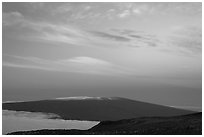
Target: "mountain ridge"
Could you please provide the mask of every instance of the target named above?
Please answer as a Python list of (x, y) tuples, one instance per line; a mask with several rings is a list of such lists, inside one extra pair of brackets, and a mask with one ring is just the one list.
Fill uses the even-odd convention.
[(145, 102), (133, 100), (125, 98), (117, 97), (67, 97), (63, 99), (52, 99), (35, 101), (21, 102), (17, 102), (3, 103), (2, 108), (8, 110), (21, 111), (38, 112), (49, 113), (53, 113), (59, 115), (62, 119), (69, 120), (84, 120), (97, 121), (116, 120), (133, 118), (147, 116), (170, 116), (181, 115), (193, 113), (196, 111), (192, 111), (174, 108), (169, 107)]

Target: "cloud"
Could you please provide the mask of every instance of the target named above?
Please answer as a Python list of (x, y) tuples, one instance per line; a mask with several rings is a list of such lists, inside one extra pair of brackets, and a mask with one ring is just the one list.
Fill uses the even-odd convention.
[(21, 111), (4, 110), (3, 110), (2, 113), (2, 115), (8, 117), (6, 116), (13, 117), (23, 117), (28, 118), (43, 119), (60, 119), (60, 116), (56, 114), (50, 113), (33, 112)]
[(117, 34), (129, 39), (129, 43), (126, 44), (130, 46), (131, 47), (147, 47), (145, 46), (152, 47), (156, 47), (162, 44), (161, 43), (161, 42), (155, 34), (150, 34), (143, 31), (132, 30), (128, 29), (112, 29), (110, 30)]
[(147, 40), (151, 39), (150, 38), (145, 36), (146, 35), (136, 34), (129, 34), (131, 35), (127, 35), (133, 38)]
[(61, 71), (60, 68), (58, 68), (57, 64), (53, 61), (40, 58), (36, 57), (30, 57), (11, 55), (7, 54), (3, 54), (3, 58), (2, 65), (5, 67), (21, 68), (30, 69), (34, 69), (48, 71)]
[(74, 9), (73, 8), (70, 3), (66, 3), (66, 4), (61, 5), (55, 8), (51, 11), (53, 15), (54, 13), (54, 15), (61, 14), (70, 12)]
[(46, 67), (38, 66), (34, 65), (30, 65), (24, 64), (26, 65), (14, 63), (3, 61), (2, 64), (4, 67), (8, 67), (19, 68), (34, 69), (40, 70), (51, 71), (56, 71), (58, 70), (54, 69)]
[(20, 23), (24, 20), (24, 18), (22, 14), (18, 12), (13, 12), (9, 13), (3, 13), (2, 16), (2, 22), (3, 26), (9, 26), (14, 25)]
[(107, 75), (125, 75), (133, 73), (128, 69), (124, 67), (120, 66), (104, 60), (91, 57), (83, 56), (70, 58), (66, 59), (52, 60), (48, 60), (40, 58), (34, 57), (27, 57), (8, 55), (4, 55), (4, 59), (2, 65), (5, 67), (21, 68), (30, 69), (44, 70), (51, 71), (65, 72), (82, 73), (88, 74)]
[(131, 40), (125, 37), (111, 34), (105, 32), (97, 31), (88, 31), (94, 36), (99, 37), (111, 40), (119, 41), (123, 42), (127, 42)]
[(86, 20), (87, 18), (92, 19), (100, 18), (111, 19), (111, 20), (115, 18), (124, 18), (133, 15), (139, 15), (143, 13), (144, 12), (148, 11), (149, 7), (147, 6), (148, 4), (129, 3), (125, 2), (126, 3), (99, 3), (101, 4), (95, 3), (71, 3), (61, 4), (61, 3), (50, 11), (52, 15), (57, 16), (64, 18), (69, 21), (72, 20)]
[(146, 3), (144, 5), (144, 3), (140, 5), (134, 5), (134, 8), (133, 6), (132, 11), (133, 15), (140, 15), (146, 13), (150, 13), (152, 9), (151, 10), (151, 5)]
[(129, 29), (121, 29), (114, 28), (110, 29), (110, 30), (117, 33), (121, 35), (129, 35), (137, 32), (137, 31)]
[[(3, 28), (11, 30), (10, 34), (8, 30), (9, 36), (11, 36), (23, 39), (28, 38), (26, 39), (35, 40), (42, 40), (46, 42), (53, 42), (70, 44), (79, 45), (83, 43), (83, 45), (87, 44), (88, 45), (89, 44), (87, 39), (86, 36), (85, 32), (73, 26), (67, 25), (54, 24), (46, 22), (39, 22), (30, 20), (26, 18), (21, 14), (17, 12), (12, 12), (8, 13), (3, 13)], [(13, 34), (13, 32), (17, 32), (19, 34)]]
[(144, 34), (131, 34), (127, 36), (131, 36), (129, 37), (134, 38), (136, 41), (141, 43), (141, 45), (147, 45), (145, 46), (155, 47), (161, 45), (161, 41), (155, 36), (157, 35), (153, 35), (142, 33)]
[(136, 8), (131, 11), (135, 14), (141, 14), (141, 10)]
[(133, 72), (130, 71), (131, 69), (126, 68), (122, 66), (117, 65), (112, 63), (111, 62), (96, 58), (85, 56), (78, 56), (80, 57), (75, 57), (67, 59), (62, 59), (57, 61), (56, 63), (65, 66), (65, 68), (69, 69), (69, 71), (83, 73), (95, 74), (106, 75), (128, 75)]
[(121, 13), (117, 15), (119, 16), (117, 17), (124, 18), (130, 15), (131, 12), (128, 10), (125, 10)]
[[(132, 47), (136, 47), (139, 45), (134, 45), (140, 43), (139, 47), (145, 44), (146, 45), (151, 45), (149, 46), (155, 45), (153, 39), (146, 36), (140, 36), (140, 40), (139, 38), (138, 40), (139, 36), (138, 34), (136, 42), (133, 38), (137, 37), (135, 33), (138, 31), (113, 29), (112, 31), (114, 31), (118, 35), (107, 32), (106, 32), (90, 30), (83, 30), (72, 26), (67, 24), (67, 25), (52, 24), (47, 22), (38, 22), (32, 21), (26, 18), (21, 14), (17, 12), (12, 12), (8, 13), (3, 13), (4, 18), (3, 19), (4, 24), (3, 25), (4, 29), (8, 29), (13, 31), (7, 33), (9, 37), (13, 37), (22, 39), (23, 40), (27, 39), (25, 40), (38, 41), (42, 41), (50, 43), (54, 43), (52, 42), (59, 43), (65, 45), (65, 44), (73, 46), (90, 46), (94, 47), (103, 45), (110, 45), (110, 42), (124, 42), (120, 44), (133, 45)], [(102, 38), (106, 40), (107, 41), (102, 41), (95, 39), (97, 38)], [(141, 41), (143, 41), (143, 44), (141, 44)]]
[(133, 3), (120, 3), (119, 5), (119, 9), (123, 11), (117, 15), (120, 18), (124, 18), (129, 16), (132, 17), (134, 17), (132, 16), (137, 17), (134, 15), (141, 15), (145, 13), (150, 13), (152, 9), (151, 6), (152, 8), (152, 4), (150, 3), (137, 3), (131, 2)]
[(63, 61), (66, 62), (80, 63), (94, 65), (110, 65), (112, 64), (106, 61), (94, 58), (83, 56), (81, 57), (77, 57), (66, 60)]
[[(22, 9), (21, 11), (31, 18), (34, 19), (38, 19), (46, 21), (47, 20), (60, 23), (61, 22), (67, 23), (71, 21), (75, 22), (77, 20), (86, 20), (87, 18), (92, 19), (98, 19), (102, 18), (107, 19), (112, 19), (130, 17), (136, 17), (139, 15), (143, 15), (144, 13), (154, 15), (159, 15), (164, 14), (162, 15), (174, 14), (178, 14), (188, 16), (201, 15), (202, 11), (202, 3), (197, 2), (185, 3), (181, 2), (175, 3), (157, 3), (131, 2), (103, 3), (96, 3), (86, 2), (88, 3), (76, 2), (78, 3), (72, 2), (63, 3), (61, 2), (54, 3), (44, 2), (46, 3), (38, 2), (33, 2), (35, 3), (29, 2), (31, 3), (14, 3)], [(3, 3), (3, 8), (6, 9), (5, 7), (13, 8), (12, 4)], [(144, 18), (147, 16), (143, 16)], [(36, 17), (37, 14), (37, 18)]]
[[(127, 29), (112, 29), (109, 31), (100, 31), (88, 29), (88, 30), (80, 28), (75, 26), (70, 23), (58, 23), (54, 22), (50, 23), (49, 20), (45, 21), (29, 17), (21, 13), (16, 11), (14, 12), (2, 12), (3, 31), (7, 33), (2, 33), (8, 37), (18, 38), (22, 40), (39, 41), (50, 43), (57, 46), (61, 45), (72, 46), (77, 46), (98, 47), (102, 46), (107, 48), (108, 47), (117, 47), (122, 46), (130, 47), (134, 48), (141, 47), (155, 47), (163, 45), (162, 41), (161, 36), (154, 35), (144, 32), (135, 30)], [(106, 4), (110, 5), (104, 9), (102, 14), (102, 10), (97, 10), (97, 12), (91, 11), (99, 7), (105, 6), (92, 3), (91, 5), (90, 3), (84, 4), (85, 3), (74, 4), (70, 3), (64, 4), (60, 3), (56, 4), (50, 4), (42, 3), (34, 5), (34, 4), (25, 4), (36, 10), (38, 9), (42, 9), (45, 7), (53, 7), (53, 11), (57, 10), (56, 12), (59, 14), (64, 14), (71, 11), (75, 14), (70, 15), (72, 16), (79, 15), (79, 19), (81, 15), (85, 18), (93, 16), (97, 16), (101, 13), (105, 18), (107, 13), (109, 17), (116, 16), (121, 13), (121, 17), (131, 16), (129, 14), (137, 14), (148, 13), (149, 10), (156, 9), (161, 9), (167, 6), (169, 14), (169, 7), (177, 6), (179, 11), (184, 8), (186, 13), (188, 8), (190, 10), (201, 7), (197, 4), (186, 4), (182, 3), (176, 4), (163, 4), (161, 3), (157, 4), (149, 3), (151, 4), (143, 3), (138, 4), (132, 3), (119, 3), (120, 7), (115, 6), (118, 4)], [(167, 41), (166, 45), (173, 45), (180, 48), (181, 50), (194, 53), (201, 53), (202, 46), (201, 35), (201, 28), (195, 27), (191, 27), (183, 26), (173, 30)], [(81, 8), (83, 12), (77, 12)], [(118, 42), (116, 46), (114, 42)], [(87, 12), (83, 13), (85, 9)]]
[(36, 57), (28, 57), (20, 56), (5, 54), (3, 54), (3, 59), (4, 57), (8, 60), (13, 60), (14, 59), (27, 61), (40, 64), (50, 64), (50, 60), (49, 62), (48, 60)]
[(164, 4), (162, 3), (156, 7), (157, 13), (161, 11), (158, 10), (162, 10), (163, 11), (163, 15), (164, 14), (174, 13), (186, 16), (194, 16), (201, 15), (202, 13), (202, 3), (200, 2), (180, 2), (178, 3), (172, 3)]
[(65, 21), (66, 22), (79, 20), (90, 19), (100, 18), (103, 13), (97, 11), (99, 6), (97, 4), (91, 3), (59, 3), (59, 5), (54, 8), (50, 11), (53, 16), (58, 16), (59, 18), (63, 18)]
[(202, 51), (202, 29), (200, 27), (190, 26), (182, 26), (178, 27), (174, 27), (173, 30), (173, 31), (168, 38), (167, 42), (169, 42), (171, 46), (176, 46), (180, 48), (184, 51), (186, 51), (190, 53), (201, 53)]

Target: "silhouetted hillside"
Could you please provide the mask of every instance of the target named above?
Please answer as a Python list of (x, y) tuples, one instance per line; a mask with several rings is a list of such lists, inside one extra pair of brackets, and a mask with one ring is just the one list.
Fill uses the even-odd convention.
[(80, 99), (74, 100), (76, 99), (61, 99), (45, 100), (37, 101), (23, 102), (3, 103), (3, 109), (9, 110), (22, 111), (36, 112), (53, 113), (59, 115), (62, 119), (69, 120), (69, 119), (76, 120), (85, 120), (96, 121), (117, 120), (126, 119), (139, 117), (150, 116), (168, 116), (183, 115), (193, 113), (195, 112), (191, 111), (179, 109), (148, 103), (133, 100), (122, 98), (103, 98), (97, 97), (99, 98)]
[(202, 113), (197, 113), (193, 114), (180, 116), (168, 117), (145, 117), (130, 119), (115, 121), (104, 121), (99, 123), (99, 124), (88, 130), (63, 130), (65, 129), (59, 130), (49, 130), (43, 129), (45, 130), (27, 131), (23, 131), (10, 133), (10, 134), (17, 135), (89, 135), (87, 134), (96, 135), (127, 135), (131, 134), (140, 135), (201, 135), (202, 133)]

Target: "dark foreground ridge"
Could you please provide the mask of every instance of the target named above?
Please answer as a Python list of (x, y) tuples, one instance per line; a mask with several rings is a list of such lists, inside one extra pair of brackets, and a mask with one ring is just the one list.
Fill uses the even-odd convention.
[(45, 100), (35, 101), (21, 102), (3, 103), (3, 110), (23, 111), (32, 112), (52, 113), (58, 115), (61, 119), (68, 120), (77, 120), (100, 121), (111, 121), (124, 119), (128, 119), (140, 117), (144, 117), (165, 116), (173, 116), (191, 114), (196, 112), (192, 111), (173, 108), (171, 107), (165, 106), (149, 103), (123, 98), (115, 97), (108, 98), (102, 97), (96, 97), (84, 99), (73, 99), (73, 97), (70, 99), (59, 99)]
[(130, 134), (139, 135), (202, 135), (202, 112), (191, 114), (187, 115), (166, 117), (145, 117), (129, 119), (122, 120), (116, 121), (103, 121), (99, 123), (99, 124), (88, 130), (78, 130), (74, 129), (70, 130), (63, 129), (57, 130), (49, 130), (47, 129), (31, 131), (22, 131), (10, 133), (8, 134), (13, 135), (132, 135)]

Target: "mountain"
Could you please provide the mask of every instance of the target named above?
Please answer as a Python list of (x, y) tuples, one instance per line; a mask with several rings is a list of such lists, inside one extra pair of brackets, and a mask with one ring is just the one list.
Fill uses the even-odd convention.
[(202, 113), (200, 112), (201, 113), (196, 113), (192, 114), (179, 116), (163, 117), (145, 117), (115, 121), (103, 121), (99, 123), (99, 124), (88, 130), (78, 130), (74, 129), (70, 130), (63, 129), (49, 130), (47, 129), (31, 131), (21, 131), (10, 133), (8, 134), (15, 135), (90, 135), (132, 135), (184, 135), (202, 135)]
[(63, 119), (68, 120), (72, 119), (73, 120), (81, 120), (98, 121), (117, 120), (134, 118), (148, 116), (148, 117), (153, 116), (170, 116), (183, 115), (187, 114), (194, 113), (193, 111), (178, 109), (170, 107), (154, 104), (138, 101), (128, 99), (124, 98), (114, 97), (107, 98), (109, 97), (69, 97), (65, 98), (61, 98), (46, 100), (35, 101), (21, 102), (13, 102), (3, 103), (3, 110), (25, 111), (34, 112), (53, 113), (59, 115)]

